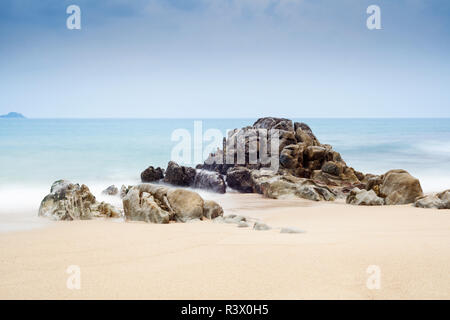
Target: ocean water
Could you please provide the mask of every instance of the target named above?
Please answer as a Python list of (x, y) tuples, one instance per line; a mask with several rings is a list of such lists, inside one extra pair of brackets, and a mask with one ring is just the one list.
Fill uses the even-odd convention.
[[(140, 179), (140, 172), (150, 165), (166, 167), (173, 149), (180, 142), (172, 140), (173, 131), (184, 128), (191, 134), (192, 160), (186, 164), (195, 165), (193, 156), (198, 145), (194, 146), (194, 121), (201, 121), (202, 133), (209, 129), (219, 129), (225, 136), (226, 130), (253, 124), (256, 119), (69, 119), (1, 119), (0, 124), (0, 214), (10, 215), (14, 212), (28, 212), (37, 213), (40, 201), (48, 192), (53, 180), (64, 179), (87, 184), (98, 197), (101, 190), (112, 184), (116, 185), (137, 183)], [(305, 122), (309, 125), (321, 143), (331, 144), (336, 151), (340, 152), (347, 164), (360, 171), (380, 174), (394, 168), (406, 169), (420, 180), (424, 191), (431, 192), (450, 188), (450, 118), (438, 119), (292, 119)], [(203, 147), (211, 143), (204, 140)], [(25, 221), (34, 217), (24, 216)]]

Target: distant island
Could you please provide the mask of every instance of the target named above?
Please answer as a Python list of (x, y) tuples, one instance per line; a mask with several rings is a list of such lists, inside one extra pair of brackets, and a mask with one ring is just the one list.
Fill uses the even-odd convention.
[(20, 113), (15, 112), (11, 112), (5, 115), (0, 115), (0, 118), (10, 118), (21, 119), (25, 119), (26, 117)]

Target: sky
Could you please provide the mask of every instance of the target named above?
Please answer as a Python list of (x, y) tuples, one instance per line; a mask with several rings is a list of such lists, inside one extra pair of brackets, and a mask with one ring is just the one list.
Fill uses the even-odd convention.
[[(1, 0), (0, 5), (0, 114), (15, 111), (34, 118), (254, 118), (264, 116), (279, 116), (291, 118), (333, 117), (450, 117), (450, 1), (444, 0), (138, 0), (131, 1), (119, 0)], [(81, 12), (81, 30), (69, 30), (66, 25), (68, 5), (79, 5)], [(381, 12), (381, 30), (369, 30), (366, 25), (368, 5), (379, 5)]]

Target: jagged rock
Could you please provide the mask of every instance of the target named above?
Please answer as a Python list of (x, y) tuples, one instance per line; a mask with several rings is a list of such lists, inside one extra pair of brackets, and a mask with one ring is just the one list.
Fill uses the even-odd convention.
[(287, 146), (281, 151), (280, 158), (280, 163), (284, 168), (293, 169), (297, 167), (298, 167), (299, 163), (303, 163), (303, 156), (304, 146), (300, 144), (292, 144)]
[(266, 224), (259, 222), (255, 222), (254, 227), (253, 225), (253, 229), (259, 231), (264, 231), (269, 230), (272, 228)]
[(313, 133), (311, 129), (307, 124), (299, 122), (295, 122), (294, 125), (295, 135), (298, 142), (302, 142), (306, 144), (307, 146), (316, 145), (320, 145), (320, 143), (316, 137)]
[(113, 196), (118, 194), (119, 192), (118, 188), (114, 185), (112, 185), (110, 186), (104, 190), (103, 189), (102, 194), (109, 195)]
[(319, 146), (310, 146), (305, 149), (305, 156), (309, 161), (320, 160), (324, 159), (326, 151), (327, 151), (326, 148)]
[(85, 185), (74, 184), (65, 180), (59, 180), (54, 182), (48, 195), (42, 200), (39, 210), (39, 216), (47, 217), (56, 220), (85, 220), (95, 218), (111, 217), (115, 218), (121, 216), (121, 212), (111, 205), (101, 202), (96, 201), (95, 196), (90, 192), (89, 188)]
[(154, 223), (169, 223), (170, 218), (171, 214), (167, 211), (161, 208), (156, 201), (152, 193), (144, 191), (138, 187), (131, 188), (123, 199), (123, 205), (126, 219), (132, 221), (142, 221)]
[(275, 129), (287, 131), (294, 131), (292, 120), (287, 119), (283, 118), (267, 117), (263, 118), (259, 118), (253, 125), (253, 128), (260, 129), (266, 129), (268, 130)]
[(328, 161), (323, 164), (322, 169), (321, 167), (322, 172), (335, 176), (339, 177), (344, 171), (344, 165), (341, 163), (336, 162), (332, 161)]
[(253, 187), (251, 177), (251, 172), (248, 168), (242, 167), (236, 167), (230, 168), (227, 172), (226, 179), (227, 185), (231, 188), (244, 193), (253, 193)]
[(428, 195), (421, 197), (415, 201), (414, 206), (422, 208), (427, 208), (446, 209), (450, 209), (450, 189), (449, 189), (440, 193)]
[(180, 166), (176, 163), (172, 161), (170, 161), (167, 168), (165, 173), (164, 182), (175, 185), (180, 186), (191, 186), (194, 182), (196, 173), (196, 169), (190, 167)]
[(369, 205), (367, 206), (383, 205), (384, 203), (384, 199), (377, 196), (375, 192), (372, 190), (366, 191), (368, 190), (361, 190), (358, 188), (354, 188), (347, 197), (346, 199), (346, 203), (356, 205)]
[(283, 227), (282, 229), (281, 227), (280, 233), (296, 234), (300, 233), (304, 233), (306, 232), (302, 230), (294, 227)]
[(419, 180), (410, 175), (407, 171), (399, 169), (391, 170), (384, 174), (382, 178), (382, 183), (380, 187), (380, 195), (385, 196), (385, 205), (393, 205), (413, 203), (416, 199), (423, 196), (423, 192)]
[(302, 198), (317, 201), (323, 200), (330, 201), (335, 200), (335, 194), (326, 186), (322, 186), (317, 184), (311, 180), (299, 178), (291, 176), (275, 176), (270, 178), (261, 183), (260, 187), (265, 197), (276, 199), (283, 199)]
[(223, 209), (215, 201), (204, 201), (198, 193), (189, 190), (181, 189), (173, 189), (158, 185), (148, 184), (140, 184), (129, 189), (123, 200), (124, 209), (127, 220), (143, 221), (157, 223), (167, 223), (171, 220), (186, 222), (195, 219), (200, 219), (204, 216), (210, 219), (220, 217), (223, 213)]
[(158, 181), (164, 178), (164, 170), (159, 167), (155, 168), (152, 166), (150, 166), (141, 173), (141, 181), (144, 182), (151, 182)]
[(193, 186), (196, 188), (204, 189), (212, 191), (219, 193), (226, 193), (226, 184), (221, 174), (214, 172), (203, 170), (197, 170), (195, 177)]
[(204, 200), (203, 211), (203, 216), (209, 219), (214, 219), (218, 217), (223, 216), (223, 210), (221, 206), (217, 203), (214, 201), (210, 200), (206, 200), (205, 202)]

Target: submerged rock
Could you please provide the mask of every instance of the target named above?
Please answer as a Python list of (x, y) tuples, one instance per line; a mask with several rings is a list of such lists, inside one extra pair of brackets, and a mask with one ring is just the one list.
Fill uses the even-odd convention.
[(365, 205), (369, 206), (382, 205), (384, 204), (384, 199), (380, 197), (378, 197), (376, 193), (372, 190), (366, 191), (368, 190), (361, 190), (358, 188), (354, 188), (347, 197), (346, 199), (346, 203), (356, 205)]
[(98, 202), (87, 186), (85, 185), (74, 184), (65, 180), (59, 180), (54, 182), (48, 195), (43, 199), (40, 206), (38, 215), (56, 220), (86, 220), (96, 218), (104, 218), (109, 217), (116, 218), (121, 216), (120, 210), (109, 204), (102, 202)]
[(103, 189), (102, 194), (114, 196), (114, 195), (118, 195), (119, 191), (117, 187), (114, 185), (112, 185), (110, 186), (104, 190)]
[(422, 208), (427, 208), (446, 209), (450, 209), (450, 189), (449, 189), (440, 193), (423, 196), (415, 201), (414, 206)]
[(149, 166), (148, 168), (144, 170), (141, 174), (141, 181), (144, 182), (151, 182), (158, 181), (164, 178), (164, 170), (159, 167), (155, 168), (153, 166)]

